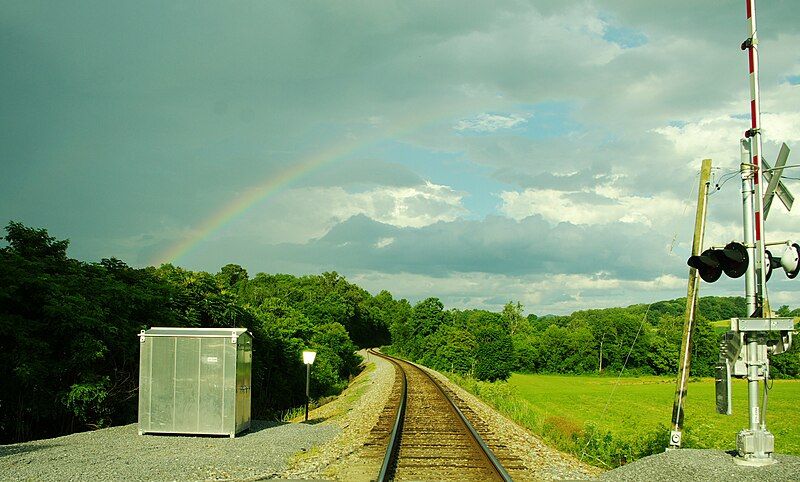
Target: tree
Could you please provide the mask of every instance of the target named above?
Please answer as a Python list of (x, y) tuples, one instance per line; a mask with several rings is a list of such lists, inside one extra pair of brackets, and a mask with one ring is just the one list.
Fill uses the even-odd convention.
[(219, 272), (215, 276), (216, 279), (224, 289), (231, 289), (241, 282), (248, 280), (248, 273), (244, 268), (236, 264), (227, 264), (221, 268)]
[(517, 303), (508, 302), (504, 307), (501, 316), (503, 323), (506, 327), (508, 332), (511, 336), (530, 333), (531, 329), (531, 325), (527, 318), (522, 316), (523, 307), (521, 303), (517, 302)]
[(437, 298), (428, 298), (417, 303), (414, 307), (407, 327), (403, 331), (405, 354), (413, 359), (419, 359), (423, 354), (423, 348), (425, 345), (425, 339), (436, 331), (445, 318), (442, 302)]
[(513, 344), (510, 336), (500, 325), (483, 327), (476, 335), (477, 347), (475, 354), (476, 361), (474, 375), (479, 380), (491, 381), (506, 380), (510, 375), (515, 362)]
[(472, 372), (475, 362), (475, 352), (477, 345), (475, 338), (470, 332), (451, 325), (441, 325), (437, 331), (426, 339), (424, 353), (420, 361), (425, 365), (441, 370), (466, 374)]
[(69, 244), (69, 240), (59, 240), (50, 236), (45, 229), (29, 228), (18, 222), (10, 221), (6, 227), (7, 234), (4, 238), (9, 244), (8, 248), (3, 248), (6, 252), (14, 254), (28, 260), (48, 260), (58, 262), (62, 262), (67, 259), (66, 252)]

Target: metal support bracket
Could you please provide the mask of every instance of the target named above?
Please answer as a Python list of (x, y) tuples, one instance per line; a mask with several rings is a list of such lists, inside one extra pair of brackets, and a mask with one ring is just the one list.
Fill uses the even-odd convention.
[(731, 318), (731, 330), (742, 332), (763, 332), (790, 331), (794, 331), (794, 322), (793, 318)]

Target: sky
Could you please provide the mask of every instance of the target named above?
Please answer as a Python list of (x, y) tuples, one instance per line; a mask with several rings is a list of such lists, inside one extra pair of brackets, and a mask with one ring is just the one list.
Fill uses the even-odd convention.
[[(749, 125), (749, 87), (746, 55), (739, 47), (747, 35), (744, 0), (645, 2), (636, 0), (552, 1), (153, 2), (4, 0), (0, 12), (0, 222), (19, 221), (70, 241), (69, 255), (90, 262), (114, 256), (136, 267), (169, 263), (213, 273), (227, 263), (238, 263), (250, 272), (313, 274), (334, 270), (374, 294), (384, 289), (413, 302), (435, 295), (448, 307), (499, 310), (508, 301), (521, 302), (528, 314), (566, 314), (581, 309), (620, 306), (685, 296), (701, 159), (712, 158), (715, 189), (709, 198), (706, 246), (742, 239), (738, 141)], [(800, 2), (776, 0), (757, 4), (764, 157), (773, 163), (782, 142), (800, 150)], [(776, 202), (765, 225), (767, 241), (800, 240), (799, 208), (790, 213)], [(771, 304), (800, 306), (800, 285), (778, 273), (768, 284)], [(702, 295), (743, 295), (743, 279), (724, 279), (701, 288)], [(800, 196), (800, 169), (788, 169), (786, 186)], [(789, 156), (789, 164), (800, 164), (799, 151)]]

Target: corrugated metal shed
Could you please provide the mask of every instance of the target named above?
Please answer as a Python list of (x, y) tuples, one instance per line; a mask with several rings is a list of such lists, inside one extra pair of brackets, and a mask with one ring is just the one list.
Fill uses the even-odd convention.
[(252, 336), (243, 328), (179, 328), (155, 327), (140, 333), (139, 433), (166, 433), (227, 435), (232, 436), (250, 427)]

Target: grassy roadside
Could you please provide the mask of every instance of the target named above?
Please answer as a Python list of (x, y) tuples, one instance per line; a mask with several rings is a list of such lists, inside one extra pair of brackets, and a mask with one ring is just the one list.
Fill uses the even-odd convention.
[[(350, 382), (347, 388), (338, 395), (310, 401), (310, 418), (331, 419), (336, 419), (346, 414), (350, 407), (357, 402), (369, 387), (369, 382), (371, 374), (376, 368), (374, 363), (365, 361), (363, 365), (363, 370), (354, 378)], [(303, 421), (305, 414), (305, 406), (300, 406), (287, 410), (282, 413), (281, 420), (288, 422), (299, 422)]]
[[(513, 374), (508, 382), (487, 383), (448, 373), (450, 379), (560, 450), (572, 453), (586, 461), (605, 468), (615, 467), (662, 450), (667, 445), (670, 419), (675, 386), (672, 378), (655, 376), (618, 379), (611, 377)], [(735, 434), (747, 425), (747, 403), (746, 384), (741, 380), (734, 380), (734, 412), (732, 416), (717, 415), (714, 408), (714, 379), (700, 379), (689, 384), (686, 406), (684, 446), (698, 448), (735, 449)], [(776, 436), (776, 452), (800, 455), (800, 433), (795, 429), (800, 423), (800, 413), (797, 408), (800, 397), (800, 380), (775, 380), (769, 398), (768, 427)]]

